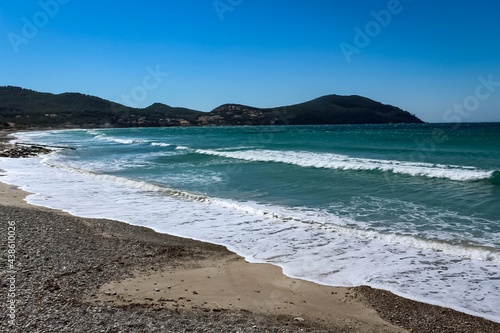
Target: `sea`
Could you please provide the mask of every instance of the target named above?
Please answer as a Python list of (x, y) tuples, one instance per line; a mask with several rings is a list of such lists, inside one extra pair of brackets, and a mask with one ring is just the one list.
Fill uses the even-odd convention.
[(16, 141), (21, 142), (74, 147), (76, 150), (58, 149), (52, 154), (26, 159), (0, 159), (1, 181), (18, 186), (32, 193), (26, 200), (31, 204), (59, 209), (78, 216), (113, 219), (151, 228), (157, 231), (223, 245), (252, 262), (279, 265), (286, 275), (332, 286), (354, 286), (365, 285), (390, 291), (408, 298), (450, 308), (500, 322), (500, 123), (463, 124), (414, 124), (233, 127), (192, 127), (59, 130), (15, 133)]

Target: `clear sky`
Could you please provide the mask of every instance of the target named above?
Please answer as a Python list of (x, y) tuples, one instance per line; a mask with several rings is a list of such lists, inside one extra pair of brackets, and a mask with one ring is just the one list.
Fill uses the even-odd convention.
[(500, 121), (500, 4), (499, 0), (469, 1), (404, 0), (346, 1), (324, 0), (311, 1), (255, 0), (171, 0), (116, 1), (72, 0), (11, 1), (0, 0), (0, 85), (13, 85), (46, 92), (80, 92), (134, 106), (144, 107), (156, 102), (208, 111), (223, 103), (233, 102), (260, 107), (270, 107), (298, 103), (328, 94), (360, 95), (405, 109), (430, 122), (457, 121)]

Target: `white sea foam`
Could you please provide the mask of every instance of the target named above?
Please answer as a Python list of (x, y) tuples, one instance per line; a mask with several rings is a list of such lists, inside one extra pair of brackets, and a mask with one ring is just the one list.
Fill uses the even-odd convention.
[(119, 138), (105, 134), (105, 130), (101, 130), (89, 129), (91, 130), (86, 130), (86, 133), (92, 135), (95, 140), (110, 142), (126, 145), (134, 144), (138, 144), (147, 142), (148, 141), (137, 139), (123, 138)]
[[(58, 131), (31, 131), (27, 132), (16, 132), (15, 135), (11, 134), (12, 138), (11, 143), (21, 142), (30, 143), (34, 142), (38, 144), (49, 144), (52, 142), (45, 142), (44, 140), (40, 140), (41, 135), (42, 136), (51, 136), (57, 132)], [(31, 140), (34, 139), (33, 141)]]
[(98, 136), (96, 135), (100, 135), (100, 134), (97, 130), (93, 129), (89, 129), (91, 130), (87, 130), (87, 133), (91, 135)]
[(152, 141), (151, 146), (164, 147), (168, 147), (173, 145), (171, 144), (161, 142), (153, 142)]
[[(328, 207), (328, 211), (333, 211), (344, 218), (348, 217), (351, 225), (358, 229), (376, 231), (376, 233), (406, 236), (411, 236), (410, 239), (422, 239), (426, 247), (454, 255), (463, 256), (464, 250), (477, 249), (500, 249), (500, 232), (489, 229), (489, 226), (500, 224), (500, 220), (487, 219), (476, 214), (471, 215), (463, 214), (448, 210), (443, 207), (438, 207), (404, 201), (399, 199), (392, 199), (362, 195), (351, 198), (349, 201), (333, 203)], [(482, 252), (484, 258), (490, 258), (488, 252)], [(457, 244), (451, 248), (446, 247), (448, 243)]]
[(115, 143), (121, 144), (128, 145), (136, 143), (140, 143), (144, 142), (141, 140), (127, 139), (123, 139), (105, 135), (101, 134), (95, 136), (95, 139), (102, 141), (114, 142)]
[(488, 261), (500, 264), (500, 251), (482, 246), (478, 246), (466, 245), (466, 246), (450, 244), (443, 241), (423, 239), (409, 235), (405, 235), (394, 233), (382, 233), (378, 231), (362, 229), (348, 226), (358, 225), (357, 221), (344, 217), (340, 217), (324, 211), (314, 211), (294, 210), (287, 208), (276, 206), (270, 206), (249, 202), (242, 203), (231, 200), (227, 200), (212, 198), (206, 198), (207, 202), (213, 203), (217, 205), (239, 211), (243, 213), (280, 220), (287, 223), (297, 225), (308, 224), (312, 227), (316, 227), (322, 231), (354, 236), (359, 239), (369, 241), (380, 240), (387, 244), (402, 245), (417, 249), (438, 251), (447, 255), (470, 259)]
[(482, 170), (473, 167), (467, 166), (444, 165), (427, 163), (390, 160), (383, 160), (351, 157), (343, 155), (328, 153), (317, 153), (302, 151), (245, 150), (246, 151), (220, 151), (216, 150), (196, 149), (196, 153), (239, 159), (248, 161), (269, 162), (275, 162), (295, 165), (305, 167), (322, 168), (340, 170), (362, 170), (367, 171), (376, 170), (384, 172), (386, 171), (414, 176), (421, 176), (431, 178), (445, 178), (457, 181), (470, 181), (490, 178), (494, 171)]
[(158, 231), (222, 244), (253, 262), (269, 262), (282, 266), (286, 274), (330, 285), (369, 285), (390, 290), (404, 296), (453, 308), (500, 322), (500, 287), (498, 281), (500, 268), (498, 253), (479, 248), (467, 248), (444, 243), (424, 241), (410, 236), (391, 235), (349, 227), (354, 222), (321, 212), (307, 212), (280, 207), (206, 197), (144, 182), (106, 175), (102, 175), (54, 163), (51, 156), (32, 159), (0, 159), (0, 166), (8, 172), (2, 180), (12, 184), (20, 185), (23, 189), (36, 193), (27, 198), (30, 203), (64, 210), (76, 215), (100, 218), (112, 218), (138, 225), (151, 227)]

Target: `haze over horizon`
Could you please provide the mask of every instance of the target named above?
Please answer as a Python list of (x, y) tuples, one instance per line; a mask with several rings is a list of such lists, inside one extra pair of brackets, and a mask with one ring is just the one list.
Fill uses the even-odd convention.
[(145, 107), (156, 102), (204, 111), (209, 111), (221, 104), (231, 102), (259, 107), (270, 107), (300, 103), (328, 94), (359, 95), (409, 111), (427, 122), (464, 121), (500, 121), (500, 22), (497, 17), (500, 3), (490, 0), (482, 1), (481, 6), (471, 3), (394, 0), (343, 3), (225, 0), (181, 1), (130, 3), (103, 3), (92, 0), (84, 2), (65, 0), (31, 0), (20, 2), (0, 2), (0, 85), (12, 85), (50, 93), (75, 92), (93, 95), (130, 106)]

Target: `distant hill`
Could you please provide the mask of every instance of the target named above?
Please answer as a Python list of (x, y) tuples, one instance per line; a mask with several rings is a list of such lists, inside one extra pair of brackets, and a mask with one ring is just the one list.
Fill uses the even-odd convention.
[(144, 109), (132, 108), (93, 96), (76, 93), (55, 94), (38, 92), (18, 87), (6, 86), (0, 88), (0, 128), (12, 128), (16, 129), (33, 128), (123, 127), (195, 126), (252, 125), (281, 125), (285, 124), (296, 125), (322, 124), (407, 123), (423, 123), (416, 116), (393, 106), (387, 105), (359, 96), (348, 96), (328, 95), (300, 104), (271, 108), (258, 108), (236, 104), (224, 104), (209, 112), (205, 112), (156, 103)]

